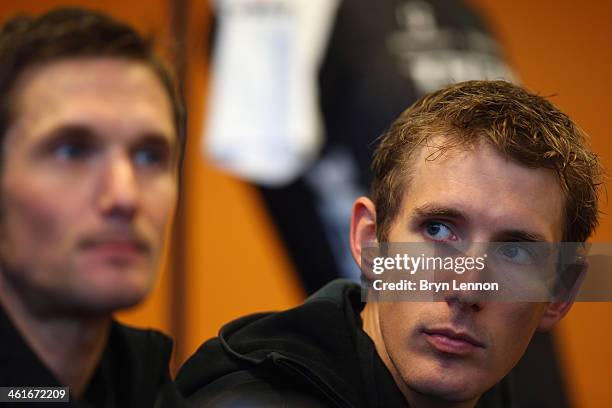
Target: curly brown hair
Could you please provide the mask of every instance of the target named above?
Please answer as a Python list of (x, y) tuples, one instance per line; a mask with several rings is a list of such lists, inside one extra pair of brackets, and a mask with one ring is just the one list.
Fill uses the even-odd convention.
[(436, 136), (445, 135), (443, 146), (435, 145), (442, 150), (459, 146), (473, 145), (484, 140), (508, 158), (531, 168), (549, 168), (556, 172), (565, 197), (563, 240), (569, 242), (584, 242), (592, 234), (598, 223), (598, 205), (600, 190), (603, 180), (603, 171), (598, 158), (590, 149), (585, 133), (547, 99), (506, 81), (469, 81), (457, 83), (422, 97), (401, 114), (382, 137), (374, 153), (372, 166), (373, 180), (371, 191), (377, 214), (377, 237), (380, 242), (386, 241), (391, 225), (398, 213), (411, 177), (411, 162), (421, 147)]

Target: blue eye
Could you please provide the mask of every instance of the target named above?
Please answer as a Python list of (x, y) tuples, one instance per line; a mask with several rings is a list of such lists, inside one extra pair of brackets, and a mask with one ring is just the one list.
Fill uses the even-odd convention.
[(450, 240), (454, 239), (454, 235), (452, 231), (449, 227), (442, 223), (438, 222), (428, 222), (425, 226), (425, 234), (431, 239), (437, 241), (441, 241)]
[(170, 148), (165, 140), (160, 140), (156, 139), (154, 140), (147, 140), (133, 149), (132, 158), (135, 165), (141, 167), (168, 167), (170, 162), (171, 153), (170, 152)]
[(137, 166), (152, 166), (160, 164), (164, 161), (163, 155), (158, 152), (154, 150), (148, 149), (141, 149), (135, 153), (133, 158), (134, 162)]
[(62, 143), (55, 147), (54, 152), (55, 156), (59, 159), (63, 161), (72, 161), (79, 160), (85, 158), (89, 154), (90, 150), (87, 146), (79, 143), (67, 142)]
[(517, 264), (525, 265), (534, 264), (534, 257), (531, 252), (527, 249), (519, 245), (513, 244), (509, 244), (500, 246), (497, 251), (501, 256), (510, 262)]

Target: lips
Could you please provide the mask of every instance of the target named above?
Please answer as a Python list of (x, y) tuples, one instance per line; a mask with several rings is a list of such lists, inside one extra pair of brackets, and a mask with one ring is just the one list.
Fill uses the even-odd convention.
[(144, 248), (136, 242), (104, 242), (91, 245), (89, 248), (94, 250), (103, 251), (111, 253), (123, 254), (123, 253), (127, 254), (129, 253), (144, 252)]
[(87, 252), (92, 252), (103, 256), (114, 257), (123, 257), (136, 256), (144, 254), (149, 251), (149, 246), (142, 240), (131, 237), (99, 237), (82, 241), (81, 248)]
[(479, 349), (485, 348), (484, 343), (480, 341), (474, 336), (469, 333), (448, 328), (442, 328), (438, 329), (427, 329), (423, 330), (427, 343), (436, 350), (443, 353), (458, 355), (467, 355), (475, 352)]

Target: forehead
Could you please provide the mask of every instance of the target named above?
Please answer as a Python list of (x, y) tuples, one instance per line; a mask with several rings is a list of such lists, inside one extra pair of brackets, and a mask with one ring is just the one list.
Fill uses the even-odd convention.
[(144, 64), (133, 60), (109, 57), (101, 58), (65, 58), (29, 68), (19, 77), (13, 91), (13, 114), (15, 121), (19, 121), (34, 133), (43, 133), (50, 128), (68, 122), (78, 125), (121, 128), (126, 130), (148, 128), (170, 136), (174, 134), (171, 103), (163, 85), (151, 68)]
[(562, 227), (564, 196), (555, 172), (544, 168), (529, 168), (502, 155), (486, 142), (467, 147), (452, 147), (442, 151), (437, 147), (445, 141), (439, 137), (422, 148), (413, 161), (412, 170), (400, 213), (403, 217), (412, 215), (415, 209), (429, 206), (447, 208), (454, 210), (462, 214), (471, 225), (492, 234), (504, 230), (519, 230), (534, 231), (553, 242), (561, 241), (562, 235)]

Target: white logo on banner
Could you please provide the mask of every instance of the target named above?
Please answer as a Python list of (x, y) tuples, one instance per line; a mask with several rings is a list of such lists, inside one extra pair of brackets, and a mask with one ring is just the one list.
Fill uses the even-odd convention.
[[(440, 27), (437, 23), (432, 5), (422, 1), (413, 1), (400, 4), (396, 12), (397, 21), (401, 29), (390, 36), (387, 44), (389, 51), (398, 58), (401, 72), (415, 82), (418, 91), (422, 94), (428, 93), (455, 82), (479, 79), (505, 79), (513, 82), (514, 77), (507, 65), (500, 59), (495, 41), (489, 35), (477, 30), (461, 31)], [(457, 43), (463, 43), (460, 48)]]

